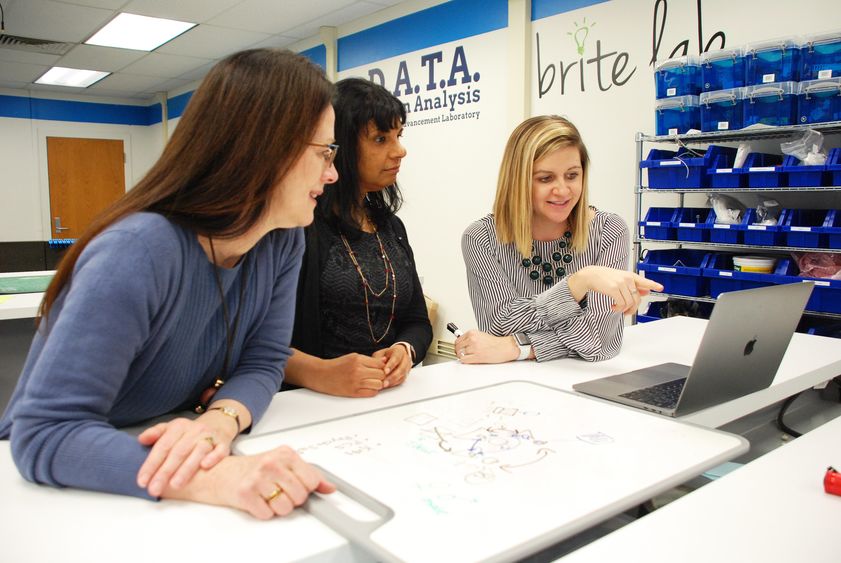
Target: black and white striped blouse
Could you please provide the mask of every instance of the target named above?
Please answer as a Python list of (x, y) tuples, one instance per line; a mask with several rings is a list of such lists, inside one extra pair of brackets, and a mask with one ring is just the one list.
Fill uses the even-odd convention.
[[(531, 269), (523, 266), (523, 257), (512, 243), (502, 244), (497, 240), (494, 216), (490, 214), (470, 225), (463, 234), (462, 247), (471, 301), (480, 330), (499, 336), (522, 332), (529, 334), (538, 361), (577, 356), (591, 362), (615, 357), (621, 347), (623, 323), (622, 313), (611, 312), (611, 300), (602, 294), (590, 292), (580, 305), (572, 296), (565, 278), (548, 288), (540, 277), (534, 281), (529, 275)], [(588, 246), (583, 252), (572, 252), (572, 261), (565, 265), (568, 276), (589, 265), (595, 265), (627, 270), (630, 246), (630, 234), (627, 225), (618, 215), (595, 210), (595, 216), (590, 223)], [(558, 246), (558, 241), (533, 241), (535, 254), (549, 257)]]

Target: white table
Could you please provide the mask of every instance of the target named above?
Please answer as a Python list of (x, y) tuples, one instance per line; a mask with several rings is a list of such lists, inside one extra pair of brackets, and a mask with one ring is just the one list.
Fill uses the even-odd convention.
[(841, 466), (841, 416), (708, 485), (562, 558), (563, 563), (578, 563), (614, 561), (657, 563), (702, 563), (732, 561), (754, 561), (832, 563), (841, 561), (841, 547), (838, 542), (838, 533), (841, 528), (841, 496), (825, 494), (823, 487), (823, 477), (827, 465)]
[[(0, 320), (4, 320), (35, 317), (44, 295), (41, 291), (34, 293), (29, 293), (0, 295)], [(56, 271), (35, 271), (27, 272), (0, 273), (0, 278), (9, 277), (54, 275)]]
[[(169, 501), (158, 503), (84, 491), (56, 489), (29, 484), (20, 477), (12, 461), (8, 442), (0, 442), (0, 552), (4, 561), (111, 561), (118, 558), (125, 563), (196, 558), (197, 554), (213, 554), (214, 560), (272, 557), (273, 561), (303, 560), (322, 561), (343, 561), (358, 555), (345, 540), (305, 513), (263, 524), (233, 510)], [(301, 390), (278, 394), (254, 433), (262, 433), (509, 380), (528, 380), (569, 390), (574, 383), (668, 361), (691, 363), (707, 321), (685, 318), (674, 318), (628, 327), (621, 355), (611, 360), (592, 364), (572, 359), (545, 363), (519, 362), (495, 366), (467, 366), (452, 362), (413, 370), (405, 384), (370, 399), (344, 399)], [(841, 347), (835, 339), (796, 334), (772, 387), (737, 401), (691, 414), (685, 420), (710, 427), (719, 426), (841, 373)], [(799, 537), (804, 544), (812, 535)]]

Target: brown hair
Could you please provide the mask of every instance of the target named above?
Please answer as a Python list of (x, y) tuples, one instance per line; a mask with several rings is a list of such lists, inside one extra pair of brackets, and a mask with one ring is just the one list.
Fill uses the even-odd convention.
[(571, 212), (568, 221), (572, 237), (572, 247), (576, 250), (586, 249), (588, 234), (588, 177), (589, 159), (587, 150), (577, 129), (570, 121), (560, 116), (547, 115), (529, 118), (520, 124), (511, 134), (505, 148), (499, 173), (496, 196), (493, 209), (498, 239), (502, 243), (513, 243), (523, 256), (530, 256), (532, 244), (532, 179), (534, 163), (553, 151), (570, 146), (576, 147), (579, 151), (582, 168), (582, 192), (578, 202)]
[(196, 90), (160, 158), (139, 183), (97, 217), (82, 236), (69, 248), (45, 294), (39, 313), (39, 319), (47, 316), (53, 303), (71, 277), (77, 259), (91, 240), (110, 225), (134, 212), (154, 211), (201, 235), (224, 238), (242, 235), (260, 219), (269, 204), (278, 180), (286, 175), (303, 152), (315, 132), (323, 111), (329, 106), (334, 89), (320, 68), (304, 57), (285, 50), (255, 49), (233, 54), (214, 66)]

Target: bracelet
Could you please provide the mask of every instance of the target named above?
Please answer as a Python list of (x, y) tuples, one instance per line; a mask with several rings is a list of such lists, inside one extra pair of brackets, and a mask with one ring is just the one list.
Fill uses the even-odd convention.
[(415, 357), (415, 353), (414, 349), (411, 344), (405, 341), (401, 341), (394, 343), (403, 345), (406, 349), (408, 354), (409, 354), (411, 362), (414, 363)]
[(237, 429), (238, 435), (241, 431), (241, 426), (238, 411), (232, 407), (225, 406), (223, 407), (213, 407), (208, 409), (208, 411), (221, 411), (221, 413), (234, 419)]

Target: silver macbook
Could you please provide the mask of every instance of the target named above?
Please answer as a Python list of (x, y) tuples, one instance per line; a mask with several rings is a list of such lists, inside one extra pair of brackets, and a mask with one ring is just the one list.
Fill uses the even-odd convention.
[(810, 295), (813, 283), (803, 282), (724, 293), (719, 296), (703, 336), (692, 366), (668, 363), (573, 385), (576, 391), (669, 416), (680, 416), (743, 396), (769, 386), (773, 380)]

